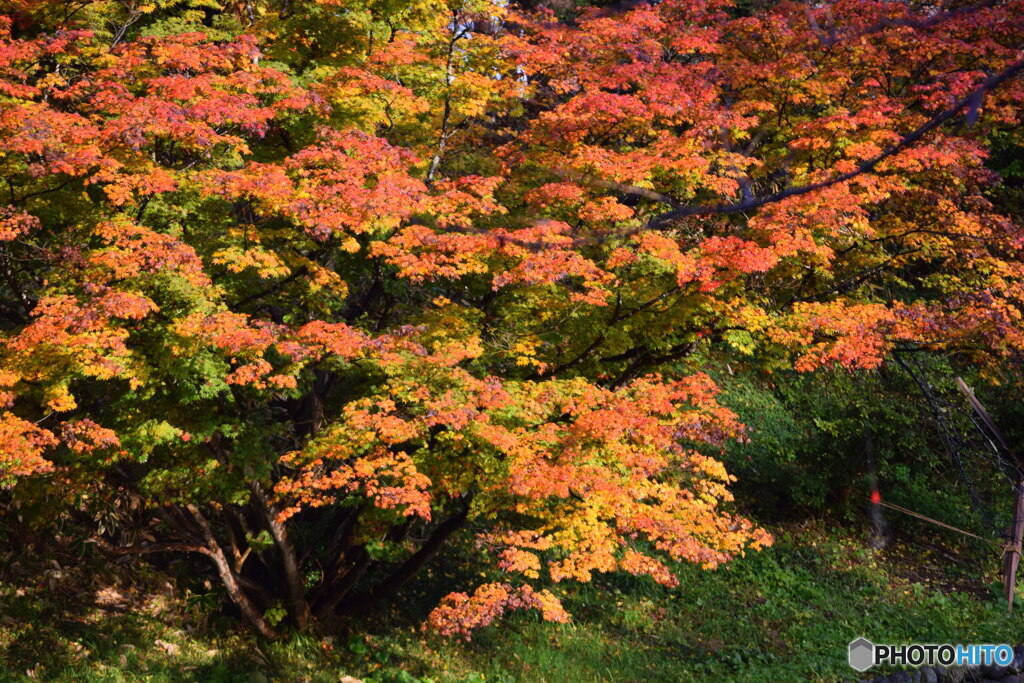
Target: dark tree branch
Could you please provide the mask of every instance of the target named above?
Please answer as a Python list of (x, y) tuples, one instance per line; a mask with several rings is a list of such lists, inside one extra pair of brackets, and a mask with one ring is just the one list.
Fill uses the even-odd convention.
[(644, 230), (663, 230), (682, 219), (688, 217), (731, 214), (749, 211), (793, 197), (800, 196), (836, 185), (872, 171), (882, 162), (908, 149), (945, 123), (957, 117), (964, 109), (969, 107), (985, 94), (1024, 71), (1024, 57), (996, 74), (989, 77), (973, 90), (942, 112), (934, 116), (930, 120), (872, 158), (863, 162), (854, 169), (820, 182), (789, 188), (773, 194), (745, 199), (737, 203), (679, 207), (656, 216), (643, 227), (627, 232), (626, 237)]
[(332, 613), (341, 601), (346, 598), (365, 574), (369, 566), (371, 558), (363, 546), (357, 546), (345, 554), (344, 558), (347, 562), (338, 565), (334, 578), (321, 592), (322, 597), (316, 604), (315, 613), (318, 617), (322, 618)]
[(344, 613), (358, 612), (379, 601), (392, 597), (432, 558), (437, 554), (451, 535), (463, 527), (467, 523), (471, 500), (467, 497), (461, 510), (438, 525), (421, 547), (401, 564), (385, 579), (366, 593), (354, 599), (346, 600), (340, 604), (339, 610)]
[(898, 258), (919, 252), (921, 248), (901, 251), (883, 262), (854, 275), (844, 279), (823, 291), (807, 296), (792, 298), (786, 305), (787, 307), (795, 303), (821, 301), (831, 294), (844, 293), (855, 288), (869, 279), (877, 273), (886, 269)]
[(230, 308), (235, 309), (262, 298), (279, 290), (289, 283), (307, 274), (308, 270), (306, 266), (302, 266), (283, 279), (260, 291), (245, 297), (231, 305)]
[[(890, 146), (871, 159), (866, 160), (852, 170), (819, 182), (793, 187), (768, 195), (747, 197), (738, 202), (701, 205), (682, 205), (653, 217), (643, 224), (622, 232), (611, 232), (575, 240), (573, 246), (578, 247), (601, 244), (613, 239), (625, 239), (648, 230), (667, 230), (683, 219), (691, 217), (727, 215), (752, 211), (768, 205), (821, 190), (848, 181), (875, 170), (879, 164), (912, 147), (929, 134), (960, 115), (964, 109), (974, 107), (988, 93), (1024, 71), (1024, 57), (1014, 62), (999, 72), (987, 78), (969, 93), (959, 99), (947, 109), (935, 115), (924, 124), (902, 137), (900, 141)], [(543, 241), (519, 240), (513, 237), (502, 236), (504, 242), (532, 249), (541, 249), (547, 246)], [(473, 234), (487, 234), (489, 230), (482, 228), (460, 228), (461, 232)], [(634, 192), (630, 186), (615, 185), (620, 192), (629, 193)], [(648, 192), (639, 187), (640, 196), (649, 197)], [(675, 202), (670, 198), (664, 198), (671, 205)]]

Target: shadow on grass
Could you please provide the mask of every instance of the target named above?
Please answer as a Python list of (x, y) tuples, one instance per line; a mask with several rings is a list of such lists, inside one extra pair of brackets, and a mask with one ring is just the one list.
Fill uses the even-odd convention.
[(248, 680), (251, 673), (273, 671), (268, 662), (254, 651), (255, 643), (247, 643), (247, 636), (237, 634), (238, 622), (227, 617), (215, 625), (209, 624), (210, 605), (187, 600), (174, 592), (166, 577), (146, 569), (145, 565), (127, 566), (100, 565), (93, 561), (60, 569), (58, 564), (34, 566), (31, 561), (16, 562), (0, 575), (0, 680), (193, 680), (216, 681)]

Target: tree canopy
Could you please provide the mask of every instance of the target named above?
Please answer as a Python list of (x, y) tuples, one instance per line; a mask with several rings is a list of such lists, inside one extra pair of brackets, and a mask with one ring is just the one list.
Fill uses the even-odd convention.
[(1022, 2), (951, 3), (839, 0), (824, 3), (667, 0), (608, 7), (473, 0), (14, 1), (0, 24), (0, 486), (87, 514), (117, 510), (118, 523), (97, 528), (97, 538), (112, 553), (192, 552), (207, 556), (244, 617), (265, 636), (276, 635), (268, 611), (282, 604), (295, 628), (393, 596), (459, 530), (470, 529), (505, 578), (445, 597), (429, 620), (441, 633), (466, 635), (512, 608), (538, 609), (546, 620), (566, 621), (556, 584), (621, 570), (672, 585), (675, 561), (715, 567), (772, 539), (735, 510), (717, 452), (746, 429), (720, 401), (706, 368), (723, 364), (738, 372), (872, 370), (894, 352), (925, 350), (962, 354), (994, 377), (1024, 350), (1024, 241), (1018, 207), (999, 200), (1000, 176), (985, 164), (995, 145), (1019, 145), (1024, 85)]

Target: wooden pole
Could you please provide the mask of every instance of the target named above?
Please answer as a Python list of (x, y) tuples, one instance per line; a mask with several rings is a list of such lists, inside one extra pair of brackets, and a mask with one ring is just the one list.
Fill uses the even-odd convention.
[(1005, 592), (1008, 604), (1008, 613), (1012, 611), (1014, 596), (1017, 570), (1020, 562), (1022, 546), (1022, 537), (1024, 537), (1024, 479), (1017, 484), (1017, 498), (1014, 521), (1011, 527), (1010, 543), (1004, 552), (1004, 568), (1003, 577)]
[[(1024, 539), (1024, 478), (1017, 481), (1014, 521), (1007, 531), (1007, 544), (1004, 548), (1003, 563), (1003, 579), (1005, 595), (1008, 603), (1008, 612), (1012, 611), (1015, 590), (1016, 574), (1020, 563), (1022, 547), (1022, 539)], [(999, 455), (1021, 469), (1022, 462), (1017, 454), (1011, 450), (1007, 440), (972, 390), (961, 378), (956, 377), (957, 388), (965, 395), (975, 412), (991, 433), (997, 444), (997, 451), (1002, 451)]]
[(985, 408), (976, 397), (972, 389), (964, 382), (962, 378), (956, 377), (956, 383), (959, 389), (966, 397), (978, 416), (990, 431), (1007, 458), (1016, 462), (1017, 458), (1015, 453), (1011, 450), (1006, 439)]

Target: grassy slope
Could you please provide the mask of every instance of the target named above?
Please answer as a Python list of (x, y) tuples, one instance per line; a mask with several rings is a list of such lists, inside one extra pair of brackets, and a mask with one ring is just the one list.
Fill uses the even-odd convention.
[[(405, 596), (405, 613), (394, 612), (354, 626), (352, 633), (298, 637), (282, 643), (258, 644), (213, 609), (212, 596), (175, 597), (157, 576), (134, 572), (129, 583), (137, 589), (111, 587), (96, 593), (94, 572), (14, 567), (14, 580), (0, 587), (0, 677), (52, 680), (338, 680), (347, 675), (385, 681), (437, 680), (576, 681), (615, 680), (838, 680), (853, 673), (845, 664), (845, 644), (860, 634), (879, 642), (1001, 642), (1021, 640), (1024, 622), (1020, 611), (1008, 618), (993, 590), (978, 588), (983, 567), (994, 570), (997, 551), (974, 548), (977, 562), (954, 573), (934, 570), (937, 564), (925, 549), (893, 548), (880, 554), (866, 549), (862, 540), (814, 525), (780, 530), (776, 546), (714, 573), (684, 567), (680, 588), (668, 591), (641, 579), (605, 579), (574, 590), (566, 601), (577, 620), (568, 626), (541, 624), (531, 615), (520, 615), (481, 633), (469, 644), (447, 643), (423, 635), (411, 624), (422, 615), (420, 601), (466, 568), (442, 568), (420, 595)], [(115, 581), (113, 573), (99, 581)]]

